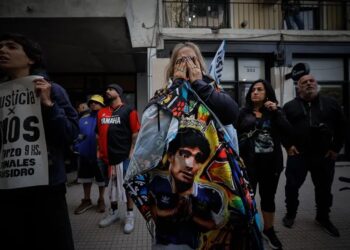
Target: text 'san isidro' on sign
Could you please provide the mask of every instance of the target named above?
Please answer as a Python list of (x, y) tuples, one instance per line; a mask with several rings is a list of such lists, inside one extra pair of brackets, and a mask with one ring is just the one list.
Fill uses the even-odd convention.
[(0, 161), (0, 189), (8, 189), (48, 184), (48, 164), (47, 151), (41, 109), (40, 98), (35, 95), (33, 80), (39, 76), (28, 76), (22, 78), (0, 84), (0, 115), (1, 139), (0, 150), (1, 154)]

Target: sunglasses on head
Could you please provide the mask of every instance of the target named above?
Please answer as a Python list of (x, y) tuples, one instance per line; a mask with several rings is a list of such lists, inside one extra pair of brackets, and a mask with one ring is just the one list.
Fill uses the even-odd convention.
[(180, 156), (184, 158), (188, 158), (192, 156), (196, 161), (196, 162), (200, 163), (204, 163), (206, 159), (205, 158), (204, 154), (201, 152), (195, 153), (197, 154), (191, 154), (193, 153), (188, 150), (184, 149), (179, 149), (178, 152)]

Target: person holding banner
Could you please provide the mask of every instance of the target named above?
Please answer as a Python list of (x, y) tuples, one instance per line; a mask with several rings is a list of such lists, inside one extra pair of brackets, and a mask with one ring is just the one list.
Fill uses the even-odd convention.
[(141, 126), (135, 147), (124, 181), (124, 186), (147, 222), (147, 226), (154, 239), (153, 249), (262, 249), (261, 235), (256, 222), (257, 212), (244, 166), (233, 146), (224, 126), (235, 123), (238, 113), (238, 105), (229, 95), (222, 90), (212, 78), (207, 75), (203, 58), (198, 46), (190, 41), (175, 45), (166, 72), (166, 86), (156, 92), (143, 113)]
[[(66, 177), (64, 159), (64, 152), (78, 135), (78, 114), (71, 104), (65, 90), (59, 85), (49, 80), (44, 70), (43, 55), (41, 48), (37, 43), (20, 34), (5, 34), (0, 37), (0, 70), (5, 77), (4, 82), (0, 83), (0, 97), (1, 101), (0, 110), (0, 122), (2, 133), (1, 141), (2, 145), (0, 177), (0, 211), (1, 221), (0, 226), (1, 244), (5, 246), (11, 246), (11, 249), (41, 249), (74, 250), (74, 245), (66, 200)], [(12, 157), (13, 150), (17, 154)]]

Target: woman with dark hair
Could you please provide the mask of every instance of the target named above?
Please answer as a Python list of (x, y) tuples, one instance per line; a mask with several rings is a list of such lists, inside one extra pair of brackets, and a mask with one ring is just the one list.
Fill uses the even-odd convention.
[(283, 246), (276, 235), (274, 230), (275, 196), (281, 171), (283, 170), (283, 158), (281, 146), (281, 142), (283, 138), (283, 144), (287, 149), (291, 145), (288, 140), (291, 128), (282, 111), (277, 105), (278, 103), (275, 93), (271, 85), (265, 80), (260, 79), (252, 83), (246, 96), (246, 105), (240, 111), (237, 125), (237, 129), (239, 138), (240, 155), (247, 166), (248, 176), (255, 193), (259, 182), (259, 192), (261, 199), (261, 208), (264, 224), (264, 228), (263, 235), (273, 249), (279, 249)]
[[(0, 190), (0, 213), (1, 217), (0, 230), (2, 245), (6, 245), (13, 249), (39, 249), (74, 250), (74, 245), (66, 200), (66, 179), (64, 153), (78, 135), (79, 131), (77, 113), (70, 103), (67, 93), (61, 86), (49, 80), (44, 70), (43, 56), (40, 46), (35, 42), (20, 34), (8, 34), (0, 36), (0, 72), (3, 76), (3, 81), (11, 81), (6, 83), (0, 81), (0, 89), (2, 94), (9, 89), (8, 85), (12, 83), (13, 89), (19, 89), (18, 82), (25, 82), (27, 86), (34, 86), (26, 92), (36, 94), (36, 98), (32, 97), (33, 103), (28, 104), (29, 114), (33, 118), (32, 110), (36, 110), (33, 105), (38, 104), (40, 117), (34, 116), (38, 119), (28, 125), (43, 142), (34, 146), (43, 146), (42, 148), (47, 154), (42, 153), (41, 158), (47, 158), (48, 163), (39, 164), (33, 158), (32, 165), (36, 172), (41, 171), (43, 174), (41, 179), (48, 179), (47, 182), (37, 182), (38, 175), (27, 175), (23, 178), (8, 176), (7, 172), (1, 170), (0, 178), (1, 188), (6, 187)], [(17, 106), (16, 112), (19, 117), (11, 115), (18, 120), (25, 119), (17, 110), (22, 107), (13, 103), (13, 111)], [(5, 131), (3, 112), (0, 112), (0, 130)], [(17, 163), (16, 169), (27, 170), (28, 164)], [(23, 156), (28, 156), (29, 152), (16, 156), (18, 163)], [(3, 145), (7, 144), (5, 134), (0, 140)], [(44, 127), (45, 139), (40, 130), (40, 126)], [(40, 152), (34, 152), (32, 147), (31, 155), (40, 154)], [(29, 141), (36, 143), (39, 139)], [(25, 151), (18, 148), (20, 152)]]

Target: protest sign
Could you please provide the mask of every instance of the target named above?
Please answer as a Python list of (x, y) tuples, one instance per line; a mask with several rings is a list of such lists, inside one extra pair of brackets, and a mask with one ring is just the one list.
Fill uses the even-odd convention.
[(1, 127), (0, 142), (0, 189), (9, 189), (42, 185), (48, 185), (48, 161), (46, 144), (41, 107), (40, 98), (35, 93), (33, 80), (41, 76), (29, 76), (6, 82), (0, 84), (0, 129)]

